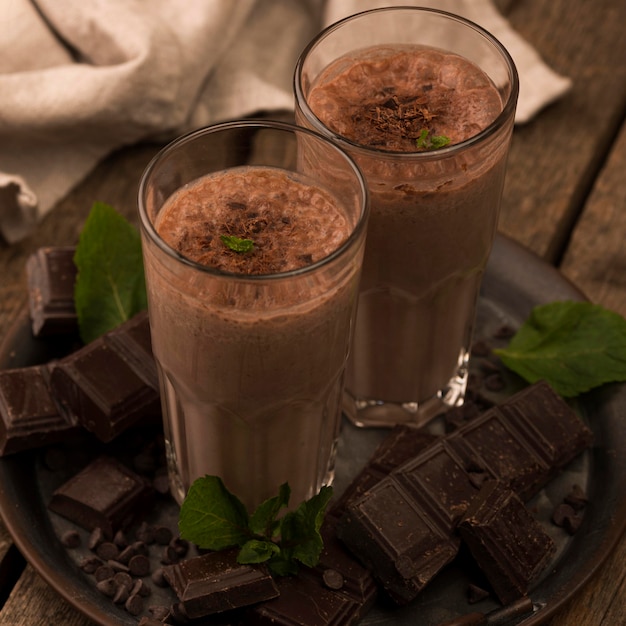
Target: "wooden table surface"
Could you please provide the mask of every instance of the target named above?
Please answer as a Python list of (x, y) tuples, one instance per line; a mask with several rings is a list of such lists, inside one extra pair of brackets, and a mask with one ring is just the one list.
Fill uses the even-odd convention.
[[(515, 130), (499, 228), (557, 268), (592, 300), (626, 316), (626, 120), (626, 3), (622, 0), (498, 0), (498, 4), (515, 29), (527, 39), (553, 68), (575, 81), (570, 94), (540, 113), (536, 119)], [(119, 151), (102, 163), (50, 213), (33, 236), (14, 246), (0, 245), (0, 339), (6, 334), (13, 320), (26, 304), (24, 263), (29, 254), (41, 246), (74, 245), (93, 201), (109, 202), (136, 224), (136, 192), (141, 171), (161, 146), (138, 145)], [(88, 626), (92, 623), (63, 600), (20, 555), (0, 521), (0, 624), (18, 626), (57, 625)], [(626, 539), (624, 535), (609, 557), (580, 592), (546, 622), (550, 626), (616, 626), (626, 623)]]

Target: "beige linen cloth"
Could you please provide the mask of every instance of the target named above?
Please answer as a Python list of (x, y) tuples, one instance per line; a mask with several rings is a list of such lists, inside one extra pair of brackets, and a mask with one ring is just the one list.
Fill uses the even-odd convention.
[[(117, 148), (143, 140), (167, 140), (195, 128), (265, 110), (293, 108), (292, 84), (293, 68), (302, 49), (321, 28), (341, 18), (369, 8), (395, 4), (378, 0), (149, 0), (3, 0), (0, 15), (0, 239), (11, 244), (29, 235), (43, 216), (104, 157)], [(563, 95), (570, 86), (569, 80), (554, 73), (498, 13), (490, 0), (403, 0), (400, 4), (435, 6), (470, 18), (497, 36), (511, 53), (519, 70), (521, 87), (517, 123), (527, 122), (546, 104)]]

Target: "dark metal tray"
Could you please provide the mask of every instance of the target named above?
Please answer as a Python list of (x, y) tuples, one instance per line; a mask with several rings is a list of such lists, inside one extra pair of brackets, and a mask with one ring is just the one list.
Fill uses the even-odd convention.
[[(535, 611), (531, 614), (513, 618), (506, 624), (528, 626), (543, 623), (584, 585), (611, 552), (626, 525), (626, 430), (623, 426), (623, 415), (626, 409), (626, 385), (607, 385), (578, 399), (575, 406), (594, 431), (594, 444), (543, 490), (530, 504), (557, 544), (557, 552), (551, 564), (531, 591)], [(96, 590), (94, 579), (79, 568), (78, 559), (87, 553), (87, 533), (83, 531), (83, 546), (68, 551), (59, 540), (65, 530), (75, 527), (46, 509), (53, 490), (71, 474), (71, 467), (52, 471), (45, 462), (46, 449), (0, 458), (0, 513), (17, 546), (31, 564), (53, 588), (81, 612), (102, 626), (134, 625), (138, 620)], [(516, 328), (525, 320), (533, 306), (559, 300), (582, 300), (584, 296), (551, 267), (519, 245), (502, 236), (497, 236), (482, 288), (477, 321), (476, 338), (490, 337), (502, 324)], [(459, 565), (451, 564), (408, 607), (392, 608), (382, 604), (376, 605), (362, 621), (362, 625), (431, 626), (473, 611), (487, 612), (498, 607), (497, 603), (489, 599), (470, 606), (467, 599), (468, 576)], [(0, 368), (20, 367), (47, 361), (68, 350), (67, 339), (39, 340), (32, 337), (28, 315), (25, 311), (16, 321), (0, 346)], [(386, 433), (385, 429), (359, 429), (345, 423), (340, 442), (335, 489), (338, 494), (366, 461), (370, 453)], [(585, 489), (590, 501), (585, 510), (583, 525), (573, 537), (551, 524), (549, 518), (553, 507), (576, 482)], [(66, 446), (83, 457), (103, 451), (122, 457), (132, 453), (132, 442), (124, 438), (104, 448), (86, 436), (84, 441), (68, 442)], [(159, 501), (148, 521), (176, 528), (178, 508), (170, 498)], [(513, 374), (505, 372), (506, 389), (493, 395), (496, 402), (523, 385)], [(157, 588), (145, 604), (170, 604), (174, 599), (172, 591)], [(436, 421), (429, 427), (435, 430), (441, 426)]]

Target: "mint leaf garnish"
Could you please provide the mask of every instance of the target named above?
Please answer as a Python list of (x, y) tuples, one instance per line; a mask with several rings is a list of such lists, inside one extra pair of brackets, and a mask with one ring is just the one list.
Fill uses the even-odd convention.
[(74, 296), (81, 338), (85, 343), (89, 342), (126, 321), (147, 307), (145, 284), (140, 236), (137, 230), (120, 214), (107, 204), (95, 201), (81, 232), (74, 259), (78, 272), (74, 290)]
[(430, 131), (427, 129), (423, 129), (420, 133), (419, 137), (416, 140), (416, 145), (418, 149), (426, 150), (439, 149), (449, 144), (450, 140), (447, 136), (439, 135), (430, 136)]
[(192, 484), (181, 508), (179, 522), (179, 530), (182, 538), (195, 542), (200, 547), (213, 550), (218, 550), (237, 545), (243, 545), (250, 537), (248, 526), (249, 521), (247, 511), (239, 499), (228, 491), (220, 478), (213, 476), (205, 476)]
[(507, 348), (494, 350), (506, 366), (531, 383), (544, 379), (563, 397), (573, 397), (608, 382), (626, 381), (626, 320), (621, 315), (589, 302), (561, 301), (535, 307), (526, 321), (511, 340)]
[(240, 238), (236, 236), (228, 235), (221, 235), (220, 238), (223, 244), (231, 250), (241, 253), (250, 252), (254, 246), (254, 242), (250, 239)]
[(181, 507), (179, 522), (179, 532), (181, 537), (205, 549), (218, 550), (236, 546), (240, 548), (237, 560), (241, 563), (267, 563), (271, 572), (277, 575), (295, 574), (298, 569), (298, 562), (310, 566), (316, 565), (323, 546), (320, 530), (326, 507), (332, 495), (332, 487), (323, 487), (317, 495), (299, 505), (296, 510), (288, 512), (280, 519), (279, 514), (289, 503), (290, 489), (287, 483), (282, 485), (277, 496), (262, 502), (250, 516), (240, 500), (227, 490), (220, 478), (208, 475), (194, 481)]

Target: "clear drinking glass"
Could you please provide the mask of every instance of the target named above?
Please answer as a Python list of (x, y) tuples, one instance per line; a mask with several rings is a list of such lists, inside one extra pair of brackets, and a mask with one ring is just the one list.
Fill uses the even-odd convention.
[[(208, 127), (177, 139), (158, 154), (145, 170), (139, 189), (139, 209), (153, 349), (159, 371), (169, 476), (173, 495), (181, 503), (192, 481), (206, 474), (217, 475), (250, 510), (267, 498), (276, 495), (282, 482), (290, 483), (293, 505), (315, 494), (323, 484), (331, 482), (340, 422), (344, 372), (350, 344), (365, 238), (368, 209), (366, 185), (354, 162), (336, 145), (308, 130), (282, 123), (242, 121)], [(317, 260), (306, 255), (303, 268), (250, 275), (212, 267), (189, 259), (164, 241), (166, 224), (188, 229), (185, 237), (205, 246), (204, 229), (185, 225), (181, 217), (166, 222), (167, 206), (179, 206), (185, 197), (193, 198), (201, 221), (214, 219), (220, 206), (245, 214), (261, 229), (258, 213), (263, 204), (283, 207), (279, 227), (289, 226), (296, 210), (289, 193), (303, 184), (313, 207), (322, 196), (338, 208), (342, 218), (306, 232), (306, 238), (330, 251)], [(184, 196), (203, 179), (229, 174), (195, 196)], [(245, 184), (251, 172), (268, 177), (271, 184), (254, 186)], [(297, 247), (303, 232), (297, 230), (293, 240), (280, 245)], [(334, 245), (334, 236), (344, 231), (345, 240)], [(310, 158), (313, 153), (323, 160), (324, 168)]]
[[(370, 192), (371, 211), (354, 340), (347, 371), (345, 413), (359, 425), (389, 425), (400, 422), (425, 423), (445, 407), (463, 403), (467, 381), (468, 359), (479, 288), (496, 230), (518, 92), (518, 78), (512, 59), (502, 45), (482, 28), (455, 15), (427, 8), (394, 7), (358, 13), (326, 28), (306, 47), (297, 64), (294, 82), (297, 123), (326, 135), (353, 157), (363, 172)], [(437, 126), (448, 125), (448, 134), (438, 134)], [(365, 131), (357, 130), (366, 121)]]

